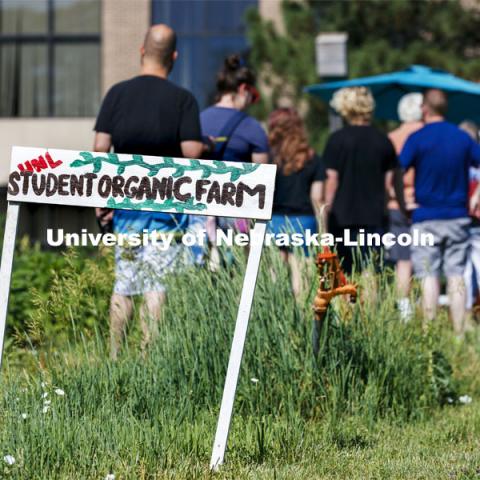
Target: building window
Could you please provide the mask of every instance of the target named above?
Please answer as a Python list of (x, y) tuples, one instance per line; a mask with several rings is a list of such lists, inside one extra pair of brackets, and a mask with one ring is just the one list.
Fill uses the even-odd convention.
[(170, 79), (191, 91), (197, 99), (202, 109), (213, 101), (215, 90), (215, 76), (225, 57), (232, 53), (241, 53), (247, 50), (244, 16), (247, 8), (258, 6), (258, 0), (152, 0), (152, 23), (165, 23), (171, 26), (177, 33), (177, 48), (179, 55)]
[(94, 116), (98, 108), (100, 97), (100, 0), (0, 0), (0, 117), (30, 117), (63, 116), (79, 117)]

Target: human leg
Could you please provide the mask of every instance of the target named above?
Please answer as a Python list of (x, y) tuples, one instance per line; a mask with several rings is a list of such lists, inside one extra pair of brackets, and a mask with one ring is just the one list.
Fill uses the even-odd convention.
[[(274, 214), (268, 225), (268, 232), (277, 235), (291, 234), (302, 235), (305, 242), (305, 234), (308, 229), (311, 232), (316, 232), (317, 228), (316, 220), (313, 215), (292, 215)], [(303, 254), (297, 255), (298, 247), (280, 247), (280, 253), (282, 260), (288, 264), (292, 289), (294, 296), (298, 299), (303, 289), (304, 281), (303, 275), (306, 273), (303, 268), (304, 258), (309, 256), (310, 252), (308, 246), (304, 243), (302, 248)]]
[(145, 350), (151, 342), (155, 341), (159, 333), (159, 325), (161, 321), (162, 307), (166, 300), (166, 291), (153, 291), (144, 293), (144, 301), (140, 310), (140, 323), (143, 336), (141, 346), (142, 350)]
[(141, 248), (135, 248), (121, 247), (117, 245), (115, 248), (115, 277), (114, 292), (112, 295), (110, 305), (110, 355), (113, 360), (117, 359), (120, 348), (125, 335), (126, 326), (132, 315), (133, 309), (133, 296), (139, 293), (135, 280), (136, 275), (135, 273), (137, 261), (141, 256)]
[(474, 275), (473, 267), (473, 263), (471, 258), (469, 255), (465, 268), (464, 274), (465, 298), (466, 310), (471, 311), (473, 304), (473, 273)]
[(288, 254), (288, 262), (290, 270), (292, 290), (296, 299), (298, 299), (303, 289), (302, 270), (301, 262), (299, 258), (294, 254)]
[(411, 250), (411, 256), (413, 269), (416, 277), (421, 280), (422, 294), (422, 307), (424, 319), (428, 321), (435, 318), (437, 311), (438, 300), (440, 292), (440, 283), (439, 279), (441, 272), (442, 262), (443, 246), (444, 240), (441, 225), (439, 226), (437, 221), (425, 221), (417, 223), (412, 226), (412, 236), (418, 234), (418, 238), (424, 234), (428, 234), (433, 235), (433, 244), (417, 245), (412, 245)]
[(185, 266), (190, 264), (192, 258), (188, 254), (188, 249), (179, 244), (172, 244), (168, 249), (164, 250), (155, 245), (147, 245), (143, 248), (142, 259), (142, 269), (138, 276), (142, 276), (143, 294), (143, 302), (140, 311), (140, 324), (143, 336), (141, 346), (143, 350), (158, 337), (158, 326), (161, 319), (162, 307), (166, 300), (166, 293), (165, 278), (169, 273), (181, 271)]
[(429, 321), (434, 319), (436, 315), (439, 295), (440, 293), (440, 284), (438, 276), (428, 275), (430, 276), (425, 276), (422, 280), (422, 306), (424, 318)]
[[(299, 298), (298, 297), (301, 291), (302, 280), (301, 277), (300, 267), (296, 258), (294, 254), (290, 253), (287, 249), (280, 249), (280, 256), (283, 262), (288, 266), (290, 275), (291, 287), (295, 298)], [(274, 271), (271, 275), (275, 276)]]
[(463, 335), (464, 331), (465, 314), (466, 306), (466, 292), (464, 280), (462, 275), (457, 275), (448, 277), (447, 282), (447, 288), (450, 304), (450, 310), (454, 331), (456, 335)]
[(117, 359), (121, 344), (124, 338), (127, 323), (131, 317), (133, 309), (133, 302), (132, 297), (113, 293), (111, 298), (110, 307), (110, 354), (112, 361)]
[[(400, 245), (396, 242), (394, 245), (386, 249), (385, 255), (387, 260), (395, 264), (396, 284), (396, 289), (397, 297), (400, 307), (400, 302), (409, 302), (409, 298), (412, 270), (412, 265), (410, 257), (410, 247)], [(389, 209), (389, 230), (397, 239), (399, 235), (410, 232), (410, 221), (400, 210), (394, 209)]]
[(412, 264), (410, 260), (399, 260), (396, 265), (397, 294), (399, 299), (405, 298), (409, 297), (412, 272)]
[(413, 315), (413, 310), (409, 296), (411, 283), (412, 271), (412, 262), (409, 260), (398, 260), (395, 268), (397, 291), (396, 289), (397, 297), (397, 306), (400, 316), (403, 321), (409, 321)]
[(460, 218), (445, 222), (446, 242), (444, 262), (444, 273), (448, 281), (447, 287), (450, 303), (450, 313), (456, 335), (463, 335), (465, 327), (466, 297), (466, 292), (464, 280), (464, 276), (469, 252), (469, 231), (470, 219), (466, 218)]

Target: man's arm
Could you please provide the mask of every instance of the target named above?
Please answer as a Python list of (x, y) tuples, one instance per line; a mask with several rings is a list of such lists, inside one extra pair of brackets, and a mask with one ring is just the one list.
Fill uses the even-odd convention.
[(94, 142), (93, 151), (98, 152), (109, 152), (112, 146), (112, 138), (110, 134), (102, 132), (96, 132), (95, 135)]
[(325, 185), (325, 202), (327, 211), (330, 211), (335, 197), (338, 186), (338, 173), (335, 169), (327, 168), (326, 173), (327, 171), (327, 177)]
[(264, 164), (268, 163), (268, 153), (253, 153), (252, 156), (252, 161), (253, 163)]
[[(98, 152), (109, 152), (112, 146), (112, 139), (110, 134), (102, 132), (96, 132), (94, 139), (93, 151)], [(104, 227), (110, 222), (112, 221), (113, 215), (113, 210), (105, 208), (95, 208), (96, 216), (101, 226)]]
[(411, 135), (405, 143), (405, 144), (400, 153), (399, 157), (399, 161), (402, 168), (406, 171), (411, 167), (415, 167), (415, 158), (416, 154), (415, 147), (415, 143)]
[(324, 196), (324, 181), (315, 181), (311, 184), (310, 193), (310, 198), (319, 227), (321, 232), (326, 231), (326, 224), (324, 202), (323, 204)]
[(202, 139), (199, 110), (197, 102), (192, 94), (185, 92), (181, 106), (181, 118), (179, 126), (179, 136), (181, 149), (183, 157), (196, 159), (201, 158), (204, 150), (204, 146)]
[[(403, 193), (403, 181), (401, 185), (395, 185), (394, 178), (394, 171), (395, 170), (391, 169), (385, 172), (385, 180), (384, 178), (385, 186), (385, 190), (387, 193), (387, 198), (396, 200), (399, 204), (403, 212), (405, 209), (401, 207), (404, 206)], [(399, 178), (401, 179), (402, 177), (400, 174)]]
[(193, 140), (186, 141), (182, 141), (181, 144), (180, 143), (183, 157), (188, 158), (196, 159), (201, 158), (203, 152), (204, 146), (202, 142)]

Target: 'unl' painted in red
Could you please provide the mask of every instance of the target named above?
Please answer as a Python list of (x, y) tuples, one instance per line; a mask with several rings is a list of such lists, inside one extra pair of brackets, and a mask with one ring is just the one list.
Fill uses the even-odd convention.
[(18, 164), (18, 169), (21, 171), (28, 171), (32, 172), (34, 171), (39, 172), (45, 169), (50, 168), (55, 168), (63, 163), (61, 160), (55, 161), (52, 158), (49, 152), (45, 152), (45, 158), (41, 154), (38, 158), (24, 162), (24, 164)]

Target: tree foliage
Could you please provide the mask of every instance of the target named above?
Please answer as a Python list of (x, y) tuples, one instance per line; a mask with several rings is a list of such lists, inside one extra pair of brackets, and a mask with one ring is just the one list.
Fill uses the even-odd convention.
[(297, 105), (307, 101), (309, 109), (306, 118), (314, 143), (318, 143), (324, 132), (326, 124), (326, 107), (316, 100), (303, 93), (303, 88), (307, 85), (321, 81), (316, 74), (314, 41), (318, 32), (343, 31), (349, 33), (348, 54), (349, 76), (354, 77), (383, 73), (405, 68), (412, 64), (421, 64), (446, 70), (471, 80), (480, 80), (480, 1), (476, 0), (468, 9), (466, 3), (455, 0), (323, 0), (297, 1), (285, 0), (281, 3), (285, 34), (281, 34), (274, 28), (273, 24), (262, 19), (256, 10), (250, 10), (247, 18), (249, 39), (251, 44), (251, 62), (261, 73), (264, 101), (256, 113), (263, 117), (278, 104), (279, 99), (286, 96), (291, 98)]

